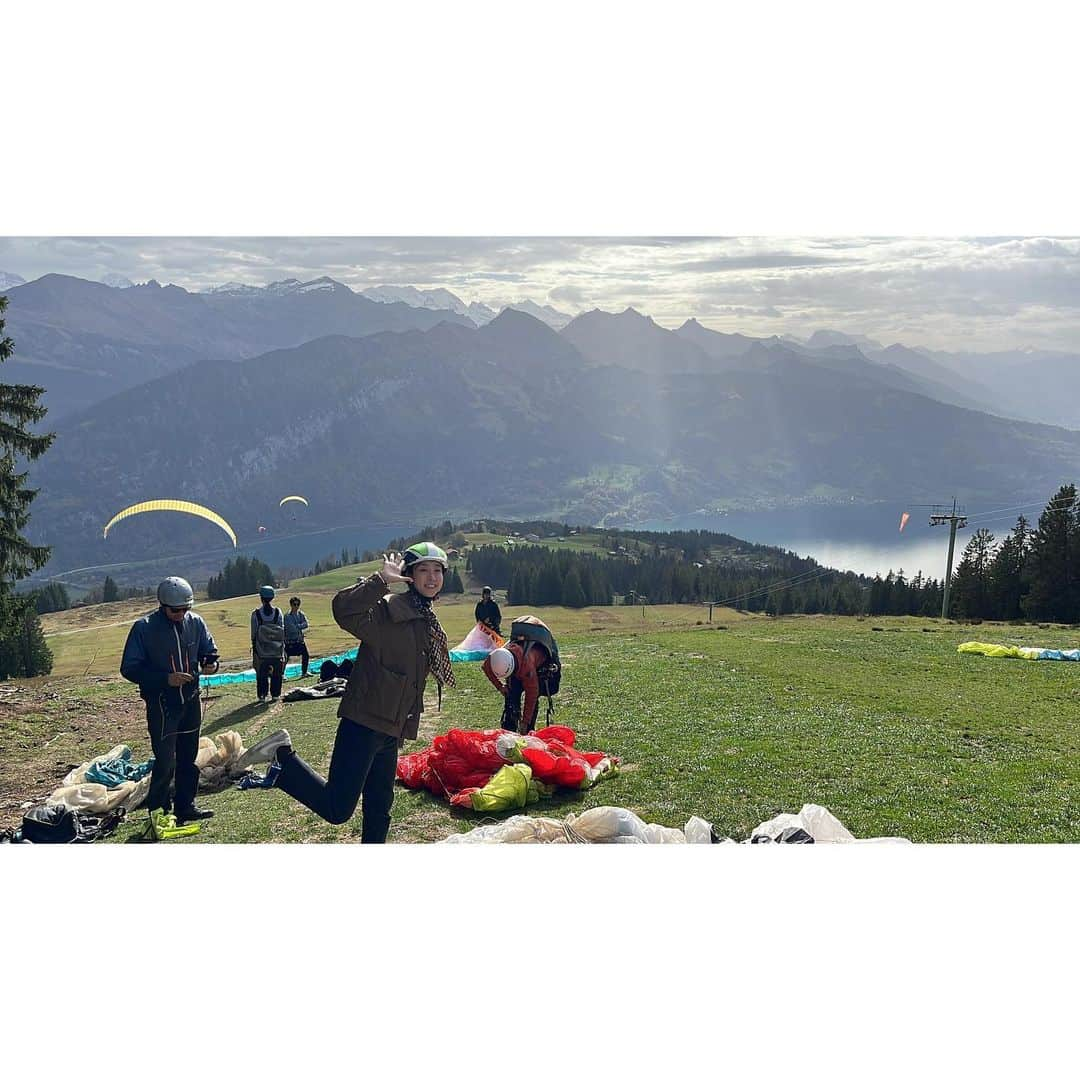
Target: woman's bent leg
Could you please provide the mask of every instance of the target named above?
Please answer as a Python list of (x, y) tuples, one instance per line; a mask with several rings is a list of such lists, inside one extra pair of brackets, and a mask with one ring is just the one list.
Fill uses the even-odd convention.
[(383, 736), (348, 719), (341, 719), (336, 736), (327, 780), (321, 779), (297, 753), (278, 755), (281, 773), (274, 785), (332, 824), (342, 824), (350, 818), (355, 810)]

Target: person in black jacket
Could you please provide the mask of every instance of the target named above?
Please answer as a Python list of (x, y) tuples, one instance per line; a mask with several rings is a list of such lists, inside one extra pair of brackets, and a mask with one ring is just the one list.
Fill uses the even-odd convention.
[(497, 633), (501, 633), (501, 612), (499, 606), (493, 598), (491, 586), (484, 586), (482, 592), (482, 599), (475, 606), (475, 617), (477, 622), (487, 626)]
[[(190, 584), (184, 578), (168, 577), (158, 585), (159, 609), (137, 620), (130, 629), (121, 659), (120, 674), (137, 685), (146, 704), (147, 722), (154, 762), (149, 792), (146, 802), (153, 823), (155, 810), (167, 815), (173, 805), (177, 823), (213, 817), (213, 811), (195, 806), (199, 772), (195, 764), (201, 724), (201, 704), (199, 698), (199, 673), (210, 675), (218, 668), (218, 650), (202, 617), (190, 611), (194, 600)], [(175, 783), (175, 797), (170, 799), (170, 787)]]

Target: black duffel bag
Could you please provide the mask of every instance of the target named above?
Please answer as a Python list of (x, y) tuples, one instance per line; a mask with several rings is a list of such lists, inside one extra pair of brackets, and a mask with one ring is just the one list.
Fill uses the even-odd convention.
[(72, 843), (79, 838), (79, 824), (75, 812), (62, 805), (42, 805), (31, 809), (23, 816), (21, 833), (23, 840), (36, 844), (55, 843)]

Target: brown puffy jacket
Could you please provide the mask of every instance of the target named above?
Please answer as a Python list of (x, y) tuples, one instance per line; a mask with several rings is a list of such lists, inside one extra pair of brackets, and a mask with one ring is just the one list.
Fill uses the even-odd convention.
[(429, 628), (424, 614), (417, 610), (407, 594), (391, 594), (378, 572), (361, 583), (338, 592), (332, 600), (332, 613), (338, 625), (363, 641), (336, 715), (379, 732), (396, 736), (400, 742), (417, 737), (425, 683), (428, 672)]

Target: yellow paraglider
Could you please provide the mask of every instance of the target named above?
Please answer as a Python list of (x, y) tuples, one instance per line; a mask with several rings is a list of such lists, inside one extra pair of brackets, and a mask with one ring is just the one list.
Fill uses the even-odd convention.
[(109, 530), (116, 522), (139, 513), (154, 511), (178, 511), (201, 517), (217, 525), (228, 534), (235, 548), (237, 544), (237, 538), (232, 528), (220, 515), (209, 509), (193, 502), (178, 500), (151, 500), (132, 505), (117, 513), (104, 527), (103, 538), (107, 537)]
[(279, 508), (289, 501), (297, 501), (302, 503), (306, 506), (309, 506), (307, 499), (302, 496), (296, 495), (291, 495), (282, 499), (279, 504)]

